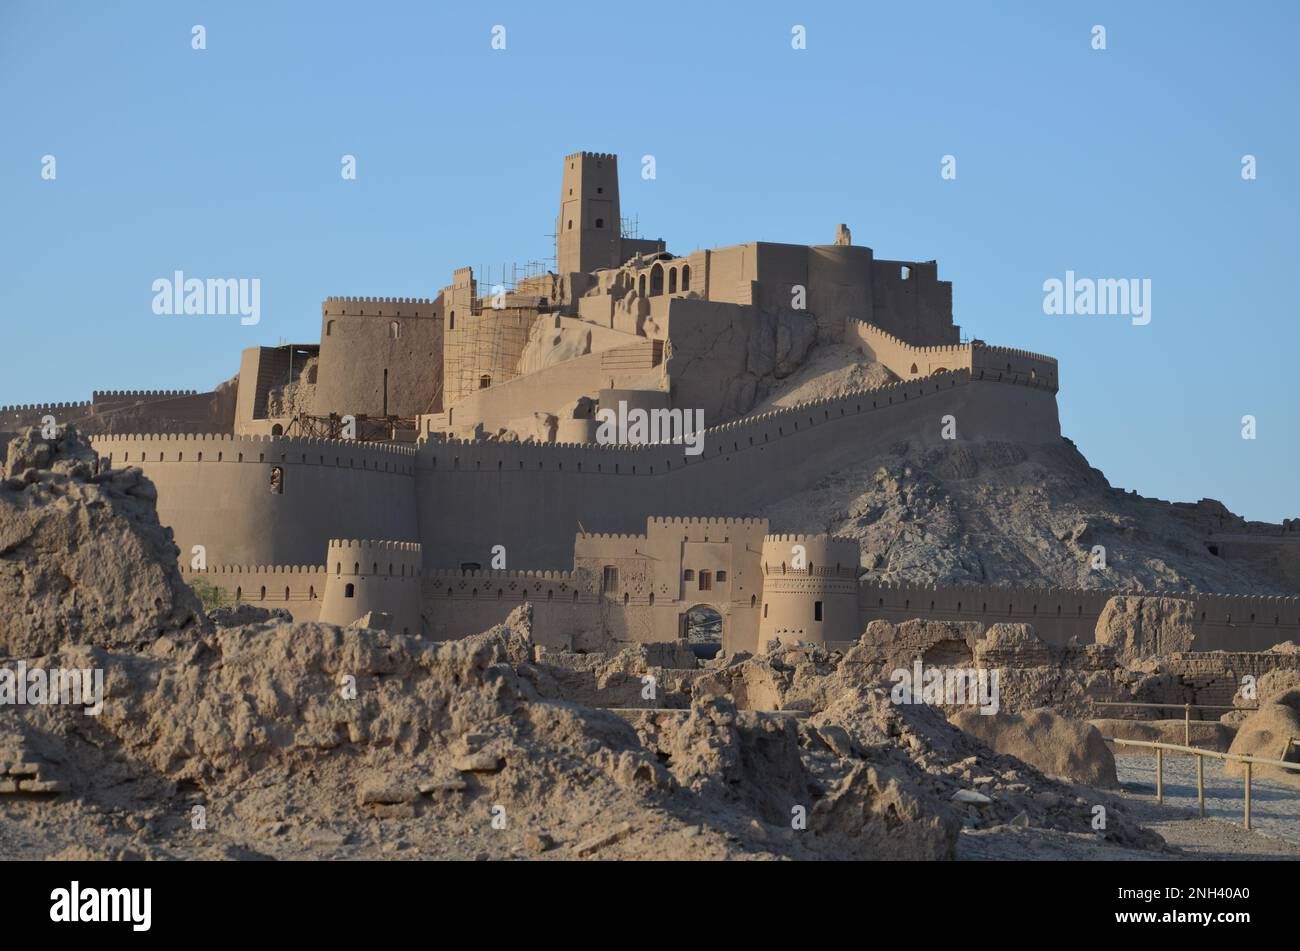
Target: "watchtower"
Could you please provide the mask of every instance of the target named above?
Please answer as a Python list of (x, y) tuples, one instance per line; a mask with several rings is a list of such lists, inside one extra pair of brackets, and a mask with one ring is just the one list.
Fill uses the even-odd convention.
[(620, 263), (620, 210), (617, 165), (615, 154), (580, 152), (565, 157), (563, 167), (560, 212), (556, 227), (558, 268), (560, 274), (589, 273), (600, 268), (617, 267)]

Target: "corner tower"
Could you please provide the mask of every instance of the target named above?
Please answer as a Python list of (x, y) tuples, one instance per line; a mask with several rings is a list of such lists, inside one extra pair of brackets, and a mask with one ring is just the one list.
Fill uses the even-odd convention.
[(614, 154), (578, 152), (564, 158), (560, 211), (557, 221), (557, 254), (559, 274), (589, 273), (598, 269), (617, 267), (620, 263), (620, 210), (617, 165), (617, 158)]

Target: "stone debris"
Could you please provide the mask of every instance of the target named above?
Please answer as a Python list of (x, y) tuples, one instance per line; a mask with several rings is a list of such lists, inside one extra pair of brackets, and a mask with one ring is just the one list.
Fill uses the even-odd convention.
[(13, 795), (50, 795), (68, 792), (70, 787), (64, 782), (46, 775), (47, 765), (39, 761), (28, 747), (22, 734), (16, 733), (0, 734), (0, 794)]
[(572, 850), (579, 856), (585, 856), (593, 854), (611, 845), (618, 843), (633, 833), (632, 823), (624, 822), (608, 832), (585, 840), (575, 845)]

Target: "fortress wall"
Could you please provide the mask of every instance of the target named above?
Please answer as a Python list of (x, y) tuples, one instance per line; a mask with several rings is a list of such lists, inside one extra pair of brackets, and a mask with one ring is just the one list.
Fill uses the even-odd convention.
[[(584, 395), (595, 399), (602, 388), (625, 386), (636, 388), (654, 368), (644, 369), (643, 348), (649, 341), (642, 340), (629, 346), (593, 352), (509, 381), (470, 393), (450, 410), (450, 425), (455, 432), (470, 433), (476, 424), (482, 423), (485, 433), (494, 434), (522, 417), (531, 417), (534, 412), (562, 413)], [(630, 359), (623, 361), (634, 368), (629, 370), (618, 369), (618, 356), (625, 353)]]
[(520, 361), (527, 347), (533, 325), (540, 316), (536, 308), (504, 307), (496, 310), (486, 299), (480, 311), (472, 302), (457, 306), (455, 327), (451, 328), (449, 319), (444, 348), (444, 393), (442, 403), (443, 407), (454, 407), (479, 390), (485, 375), (495, 387), (518, 377)]
[(971, 369), (973, 365), (973, 349), (971, 345), (915, 346), (865, 321), (851, 319), (846, 322), (845, 342), (860, 348), (865, 356), (882, 364), (903, 380), (915, 379), (943, 370)]
[[(751, 299), (751, 282), (757, 279), (757, 243), (752, 243), (710, 250), (707, 259), (705, 291), (709, 302), (748, 304)], [(696, 268), (692, 265), (692, 289), (696, 289)]]
[[(209, 564), (311, 564), (322, 558), (332, 537), (378, 537), (415, 541), (415, 449), (319, 439), (256, 437), (147, 435), (93, 437), (92, 444), (101, 458), (108, 457), (113, 467), (138, 466), (157, 485), (159, 521), (170, 527), (187, 563), (193, 545), (204, 545)], [(271, 469), (282, 468), (282, 493), (271, 492)]]
[(737, 385), (747, 374), (750, 335), (757, 324), (755, 311), (746, 304), (678, 297), (664, 300), (667, 310), (667, 336), (670, 341), (666, 363), (668, 376), (671, 381), (673, 405), (680, 408), (703, 411), (706, 426), (716, 425), (720, 420), (736, 417)]
[(577, 523), (615, 532), (636, 533), (643, 529), (647, 512), (670, 512), (690, 516), (750, 516), (781, 498), (805, 490), (834, 469), (859, 463), (866, 454), (885, 451), (900, 440), (939, 443), (942, 415), (959, 412), (961, 439), (1055, 442), (1060, 438), (1054, 394), (1040, 387), (973, 380), (968, 372), (948, 374), (765, 414), (707, 431), (703, 456), (686, 456), (682, 445), (610, 447), (426, 440), (417, 451), (421, 482), (417, 501), (427, 566), (452, 567), (469, 560), (478, 561), (485, 545), (506, 544), (513, 563), (541, 567), (570, 565)]
[(323, 416), (331, 413), (378, 416), (389, 415), (412, 417), (442, 408), (434, 406), (434, 397), (442, 383), (443, 324), (441, 299), (378, 298), (328, 298), (322, 305), (321, 342), (313, 414)]
[(943, 370), (970, 369), (984, 373), (987, 378), (1007, 377), (1011, 382), (1023, 382), (1044, 385), (1054, 390), (1058, 387), (1058, 365), (1056, 360), (1048, 356), (1018, 349), (975, 344), (932, 346), (914, 346), (868, 322), (851, 319), (846, 324), (845, 341), (860, 347), (865, 355), (878, 361), (904, 380), (921, 377)]
[[(807, 260), (808, 309), (817, 316), (819, 339), (824, 342), (838, 342), (844, 338), (847, 317), (853, 316), (870, 319), (874, 312), (871, 290), (873, 252), (867, 247), (827, 245), (804, 248)], [(784, 306), (789, 306), (788, 297)]]
[(1207, 538), (1207, 544), (1212, 545), (1219, 556), (1226, 559), (1244, 562), (1254, 571), (1293, 591), (1300, 591), (1300, 540), (1293, 531), (1289, 536), (1277, 535), (1215, 534)]
[[(883, 584), (863, 580), (859, 593), (862, 627), (878, 618), (897, 624), (916, 617), (937, 620), (1020, 623), (1032, 624), (1043, 641), (1064, 646), (1072, 637), (1085, 644), (1094, 642), (1096, 623), (1110, 597), (1133, 593), (1108, 590), (1034, 589)], [(1194, 644), (1198, 651), (1224, 650), (1261, 651), (1283, 641), (1300, 639), (1300, 598), (1166, 593), (1169, 597), (1182, 597), (1195, 603)]]
[(147, 430), (162, 432), (231, 432), (234, 416), (233, 394), (222, 391), (199, 392), (191, 390), (131, 390), (127, 391), (95, 391), (90, 401), (27, 404), (0, 407), (0, 431), (15, 431), (42, 424), (45, 415), (53, 416), (58, 426), (72, 424), (87, 434)]
[(93, 411), (91, 401), (61, 402), (30, 404), (17, 404), (0, 406), (0, 431), (20, 431), (32, 426), (41, 426), (45, 415), (53, 416), (57, 425), (64, 425), (71, 422), (79, 427), (91, 419)]
[(310, 622), (318, 619), (323, 601), (327, 576), (325, 566), (301, 565), (220, 565), (201, 570), (191, 569), (184, 557), (180, 566), (181, 575), (188, 585), (201, 579), (224, 592), (226, 604), (244, 603), (267, 608), (287, 608), (296, 622)]
[(533, 572), (448, 570), (426, 572), (423, 581), (422, 600), (426, 635), (439, 640), (454, 639), (485, 630), (505, 620), (510, 611), (526, 600), (530, 602), (534, 613), (534, 636), (537, 642), (551, 648), (578, 649), (604, 649), (607, 643), (604, 631), (602, 607), (584, 575), (571, 571)]
[[(952, 320), (952, 282), (938, 281), (937, 262), (908, 262), (876, 259), (872, 264), (871, 287), (873, 322), (892, 334), (920, 345), (949, 345), (957, 342), (959, 333)], [(907, 278), (903, 277), (904, 268), (909, 272)]]

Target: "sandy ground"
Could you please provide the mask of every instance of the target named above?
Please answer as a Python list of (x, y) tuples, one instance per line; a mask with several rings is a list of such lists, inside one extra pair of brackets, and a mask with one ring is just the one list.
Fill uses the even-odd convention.
[(1042, 830), (1004, 827), (989, 831), (965, 831), (959, 843), (958, 860), (1124, 860), (1139, 861), (1300, 860), (1300, 789), (1267, 780), (1252, 780), (1252, 832), (1242, 828), (1243, 797), (1241, 779), (1224, 776), (1219, 761), (1206, 760), (1207, 818), (1200, 818), (1197, 810), (1195, 760), (1189, 757), (1170, 756), (1164, 763), (1165, 804), (1156, 802), (1154, 757), (1125, 755), (1116, 758), (1123, 798), (1129, 803), (1133, 818), (1165, 839), (1170, 848), (1163, 852), (1121, 849), (1085, 834), (1064, 834)]

